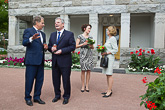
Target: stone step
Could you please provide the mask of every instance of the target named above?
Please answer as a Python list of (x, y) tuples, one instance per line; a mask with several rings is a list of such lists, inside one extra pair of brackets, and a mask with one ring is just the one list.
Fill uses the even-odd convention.
[[(113, 69), (113, 73), (118, 73), (125, 74), (126, 72), (124, 68), (116, 68), (118, 69)], [(90, 71), (95, 72), (103, 73), (102, 72), (102, 68), (100, 67), (95, 67)]]

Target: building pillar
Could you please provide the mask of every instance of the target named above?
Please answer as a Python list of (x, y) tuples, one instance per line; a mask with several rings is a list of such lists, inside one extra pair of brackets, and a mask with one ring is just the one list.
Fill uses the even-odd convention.
[(16, 36), (18, 36), (18, 29), (17, 31), (18, 27), (18, 23), (17, 25), (18, 21), (17, 18), (14, 16), (9, 16), (9, 33), (8, 31), (9, 36), (7, 37), (9, 37), (9, 41), (8, 46), (15, 46), (16, 44)]
[(98, 42), (97, 43), (98, 39), (98, 22), (99, 24), (98, 19), (98, 14), (97, 13), (95, 14), (89, 14), (89, 24), (93, 26), (92, 27), (90, 34), (93, 38), (95, 41), (94, 47), (96, 47)]
[(154, 25), (155, 23), (155, 27), (154, 31), (155, 29), (154, 36), (154, 48), (165, 48), (165, 43), (164, 45), (165, 41), (165, 13), (156, 13), (155, 16)]
[(70, 20), (69, 15), (60, 15), (61, 18), (64, 19), (64, 27), (66, 30), (70, 30)]
[(130, 13), (121, 13), (121, 36), (120, 47), (125, 47), (129, 48), (130, 38)]

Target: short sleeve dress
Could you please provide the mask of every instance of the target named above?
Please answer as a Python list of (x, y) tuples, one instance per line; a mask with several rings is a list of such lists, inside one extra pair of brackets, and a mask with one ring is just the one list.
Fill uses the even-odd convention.
[[(93, 67), (93, 54), (92, 49), (88, 48), (87, 44), (86, 46), (82, 46), (80, 49), (80, 55), (79, 53), (80, 59), (81, 70), (91, 70)], [(82, 34), (78, 36), (78, 39), (80, 39), (80, 43), (78, 44), (81, 44), (85, 42), (86, 40), (86, 39)], [(93, 39), (93, 37), (89, 36), (89, 38)]]
[(115, 37), (113, 35), (112, 37), (107, 39), (105, 44), (104, 45), (106, 48), (107, 49), (106, 52), (110, 52), (113, 54), (108, 54), (107, 56), (109, 59), (108, 64), (108, 68), (103, 68), (102, 73), (108, 75), (112, 75), (113, 73), (113, 66), (115, 58), (115, 56), (114, 56), (117, 52), (118, 50), (117, 41)]

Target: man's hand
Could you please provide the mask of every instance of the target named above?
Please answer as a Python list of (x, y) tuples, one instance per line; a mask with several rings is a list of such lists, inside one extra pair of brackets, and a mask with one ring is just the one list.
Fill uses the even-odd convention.
[(45, 50), (48, 50), (48, 46), (45, 42), (45, 44), (43, 44)]
[(62, 50), (61, 49), (57, 51), (53, 54), (58, 54), (58, 55), (62, 53)]
[(57, 50), (56, 46), (54, 46), (51, 48), (52, 52), (53, 52)]
[(39, 33), (35, 33), (32, 37), (32, 41), (33, 40), (40, 38), (41, 37), (37, 35), (39, 35)]

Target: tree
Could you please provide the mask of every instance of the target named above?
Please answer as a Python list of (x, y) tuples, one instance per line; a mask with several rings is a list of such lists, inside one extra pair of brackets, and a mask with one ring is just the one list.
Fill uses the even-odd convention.
[[(2, 33), (3, 37), (4, 41), (5, 39), (4, 33), (5, 34), (9, 33), (8, 32), (8, 0), (0, 0), (0, 33)], [(5, 40), (4, 42), (4, 49), (5, 47)]]

